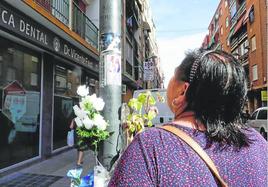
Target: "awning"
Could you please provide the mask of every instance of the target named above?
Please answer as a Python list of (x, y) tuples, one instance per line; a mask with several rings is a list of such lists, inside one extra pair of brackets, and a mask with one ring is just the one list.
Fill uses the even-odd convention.
[(253, 6), (252, 4), (251, 6), (247, 11), (243, 20), (244, 25), (247, 21), (249, 17), (249, 14)]
[(243, 22), (245, 17), (245, 13), (239, 20), (236, 25), (234, 30), (234, 34), (235, 33), (240, 29), (243, 24)]

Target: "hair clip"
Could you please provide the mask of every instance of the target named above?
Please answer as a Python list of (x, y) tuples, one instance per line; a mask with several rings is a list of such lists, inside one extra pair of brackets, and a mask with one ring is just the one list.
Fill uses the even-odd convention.
[(203, 53), (199, 54), (198, 56), (192, 65), (190, 72), (189, 79), (189, 83), (192, 83), (193, 79), (194, 81), (195, 75), (197, 70), (201, 59), (203, 55), (201, 54)]

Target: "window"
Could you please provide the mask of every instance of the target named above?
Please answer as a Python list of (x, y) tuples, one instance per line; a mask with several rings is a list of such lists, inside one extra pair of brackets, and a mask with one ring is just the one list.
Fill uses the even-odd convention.
[(242, 56), (248, 52), (248, 40), (246, 40), (240, 45), (241, 51), (241, 56)]
[(221, 25), (220, 32), (222, 36), (223, 34), (223, 27)]
[(257, 119), (266, 120), (267, 120), (267, 110), (264, 109), (259, 111)]
[(251, 51), (255, 51), (256, 49), (256, 38), (254, 35), (251, 39)]
[(230, 18), (226, 17), (226, 29), (229, 25), (229, 19)]
[(220, 7), (219, 13), (221, 17), (222, 14), (222, 9)]
[(258, 67), (259, 66), (256, 65), (252, 66), (252, 71), (253, 79), (252, 77), (253, 81), (258, 80)]
[(0, 71), (0, 121), (1, 125), (0, 136), (1, 139), (0, 144), (0, 169), (4, 168), (29, 159), (39, 155), (39, 140), (40, 118), (40, 103), (41, 65), (40, 54), (10, 41), (0, 37), (1, 46), (0, 47), (0, 62), (1, 66)]
[(76, 92), (78, 86), (81, 85), (81, 71), (80, 67), (70, 66), (66, 64), (62, 64), (62, 62), (55, 62), (59, 64), (54, 66), (55, 71), (54, 78), (54, 104), (53, 127), (53, 150), (66, 146), (66, 135), (69, 129), (69, 125), (73, 117), (73, 108), (72, 108), (75, 104), (79, 103), (79, 99)]
[(230, 41), (227, 37), (227, 46), (231, 45), (230, 44)]
[(228, 2), (229, 1), (225, 0), (225, 9), (228, 5)]
[(250, 11), (249, 14), (249, 22), (252, 23), (254, 22), (254, 6), (252, 6)]
[(133, 49), (130, 43), (129, 43), (127, 40), (125, 49), (126, 59), (129, 63), (129, 64), (133, 66)]
[(230, 9), (230, 14), (232, 19), (235, 15), (236, 13), (236, 3), (234, 3)]

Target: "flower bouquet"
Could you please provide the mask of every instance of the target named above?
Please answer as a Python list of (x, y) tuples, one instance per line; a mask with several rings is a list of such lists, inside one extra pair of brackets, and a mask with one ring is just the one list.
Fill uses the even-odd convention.
[[(97, 94), (89, 95), (89, 89), (84, 85), (78, 87), (77, 93), (81, 98), (79, 105), (74, 105), (73, 109), (76, 116), (74, 119), (77, 127), (76, 130), (77, 137), (78, 137), (76, 142), (77, 146), (83, 149), (83, 147), (87, 147), (95, 152), (96, 165), (94, 171), (90, 171), (88, 175), (80, 179), (80, 176), (82, 172), (82, 168), (74, 169), (68, 171), (67, 176), (71, 178), (72, 186), (77, 187), (88, 186), (86, 187), (93, 186), (97, 186), (93, 184), (104, 183), (107, 179), (109, 174), (105, 168), (101, 165), (97, 158), (98, 144), (99, 146), (100, 142), (106, 140), (112, 133), (108, 132), (107, 129), (108, 124), (100, 113), (103, 109), (105, 104), (103, 100), (95, 95)], [(94, 180), (98, 178), (98, 181)]]

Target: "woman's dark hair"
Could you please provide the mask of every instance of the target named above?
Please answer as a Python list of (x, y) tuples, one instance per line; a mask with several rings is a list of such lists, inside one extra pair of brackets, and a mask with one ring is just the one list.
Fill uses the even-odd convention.
[(207, 51), (199, 49), (198, 50), (187, 53), (185, 58), (177, 69), (176, 74), (176, 79), (188, 82), (190, 83), (189, 87), (186, 93), (186, 99), (188, 103), (187, 110), (191, 110), (195, 112), (196, 118), (202, 122), (206, 127), (207, 138), (211, 141), (218, 142), (222, 145), (233, 145), (238, 148), (244, 147), (249, 145), (250, 141), (242, 131), (246, 127), (242, 124), (240, 114), (244, 105), (247, 90), (247, 86), (244, 69), (238, 60), (231, 55), (223, 51), (215, 50), (217, 51)]

